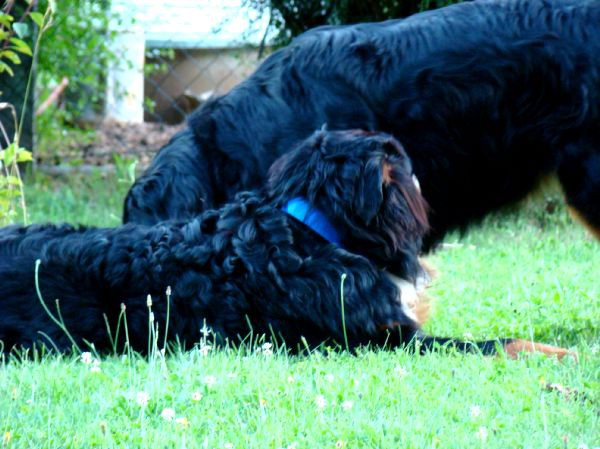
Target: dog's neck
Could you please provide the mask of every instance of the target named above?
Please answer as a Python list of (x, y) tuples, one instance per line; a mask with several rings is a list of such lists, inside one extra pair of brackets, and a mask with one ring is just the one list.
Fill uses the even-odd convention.
[(330, 221), (323, 212), (311, 205), (307, 199), (303, 197), (296, 197), (284, 204), (281, 209), (286, 213), (305, 225), (329, 242), (341, 246), (341, 238), (339, 233), (335, 226)]

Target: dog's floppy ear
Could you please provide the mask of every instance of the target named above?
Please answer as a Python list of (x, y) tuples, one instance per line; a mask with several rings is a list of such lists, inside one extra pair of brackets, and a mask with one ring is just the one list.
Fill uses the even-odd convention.
[(272, 165), (269, 170), (267, 184), (269, 195), (278, 202), (286, 201), (297, 195), (307, 195), (312, 183), (317, 183), (316, 170), (322, 159), (321, 150), (322, 145), (327, 133), (324, 129), (316, 132), (292, 150), (279, 157)]
[(386, 170), (389, 171), (389, 165), (380, 157), (370, 159), (365, 165), (363, 174), (359, 177), (354, 194), (354, 206), (356, 215), (361, 218), (365, 224), (369, 224), (377, 214), (383, 202), (383, 184), (386, 174)]

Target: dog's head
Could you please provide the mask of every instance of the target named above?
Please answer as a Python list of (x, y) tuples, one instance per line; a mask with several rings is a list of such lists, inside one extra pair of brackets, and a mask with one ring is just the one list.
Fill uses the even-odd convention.
[(418, 271), (416, 256), (420, 250), (422, 238), (428, 229), (427, 207), (412, 171), (410, 160), (398, 141), (388, 134), (359, 131), (322, 131), (315, 133), (292, 151), (279, 158), (270, 169), (268, 186), (270, 198), (280, 208), (293, 198), (302, 197), (326, 216), (340, 233), (343, 246), (350, 251), (364, 255), (381, 267), (411, 278)]

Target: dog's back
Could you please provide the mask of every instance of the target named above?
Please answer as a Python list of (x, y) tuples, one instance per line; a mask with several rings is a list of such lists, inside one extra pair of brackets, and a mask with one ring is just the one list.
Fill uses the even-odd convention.
[[(600, 4), (597, 0), (487, 0), (468, 2), (394, 21), (336, 27), (321, 27), (303, 34), (289, 46), (271, 55), (250, 78), (227, 94), (197, 111), (188, 121), (196, 142), (192, 149), (169, 147), (168, 151), (199, 155), (207, 164), (205, 171), (170, 165), (158, 159), (149, 172), (162, 178), (162, 184), (202, 182), (215, 204), (225, 201), (242, 188), (260, 186), (272, 161), (325, 123), (332, 129), (384, 130), (396, 136), (407, 149), (432, 211), (432, 230), (428, 244), (436, 243), (449, 229), (464, 227), (494, 209), (518, 199), (531, 190), (542, 175), (557, 170), (564, 148), (597, 126), (600, 117)], [(171, 204), (167, 216), (185, 216), (195, 207), (186, 196), (169, 195), (168, 189), (154, 189), (143, 176), (130, 192), (126, 205), (128, 211), (135, 202), (151, 210), (165, 210), (164, 204)], [(150, 215), (139, 220), (156, 220)]]
[(61, 238), (76, 232), (76, 228), (67, 224), (58, 225), (44, 224), (24, 227), (19, 225), (13, 225), (0, 228), (0, 264), (4, 263), (10, 264), (12, 258), (23, 257), (34, 254), (38, 254), (41, 249), (52, 239)]

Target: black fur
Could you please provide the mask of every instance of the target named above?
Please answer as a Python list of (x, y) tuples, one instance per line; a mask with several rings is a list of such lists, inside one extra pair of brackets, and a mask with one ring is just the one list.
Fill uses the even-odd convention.
[[(114, 333), (118, 327), (117, 348), (124, 348), (124, 324), (117, 324), (124, 303), (131, 348), (142, 351), (147, 349), (149, 324), (148, 293), (153, 301), (151, 308), (161, 336), (167, 321), (166, 288), (171, 287), (168, 335), (170, 341), (177, 339), (188, 347), (199, 340), (203, 324), (211, 327), (221, 341), (239, 342), (252, 331), (255, 335), (266, 334), (295, 348), (304, 338), (310, 346), (325, 342), (345, 344), (343, 318), (349, 347), (365, 344), (399, 346), (416, 337), (429, 349), (435, 341), (418, 333), (420, 323), (403, 309), (401, 292), (391, 278), (390, 273), (413, 284), (424, 274), (417, 258), (422, 237), (427, 230), (426, 206), (411, 178), (412, 166), (399, 144), (389, 135), (360, 132), (318, 132), (298, 147), (280, 158), (273, 166), (264, 193), (239, 193), (234, 201), (217, 210), (209, 210), (187, 222), (166, 221), (152, 226), (129, 224), (114, 229), (77, 228), (67, 225), (12, 226), (0, 229), (0, 337), (5, 350), (51, 342), (61, 351), (70, 350), (72, 342), (44, 310), (35, 288), (35, 264), (39, 258), (39, 289), (49, 310), (62, 321), (79, 347), (91, 342), (100, 352), (113, 348), (104, 317)], [(300, 194), (325, 213), (341, 234), (343, 248), (328, 242), (281, 210), (281, 205)], [(344, 283), (344, 316), (341, 310), (340, 285), (342, 273), (347, 276)], [(496, 350), (491, 341), (479, 344), (484, 353)], [(453, 341), (462, 350), (469, 346)]]
[(384, 130), (399, 139), (408, 152), (430, 208), (431, 230), (424, 245), (427, 250), (452, 229), (463, 229), (493, 210), (522, 198), (547, 174), (557, 173), (569, 203), (600, 234), (600, 0), (483, 0), (455, 5), (394, 21), (338, 27), (323, 27), (307, 32), (265, 60), (253, 75), (226, 95), (201, 108), (189, 119), (189, 126), (166, 146), (130, 191), (125, 202), (124, 221), (150, 224), (166, 218), (184, 218), (229, 200), (237, 191), (262, 185), (271, 162), (324, 123), (331, 129)]

